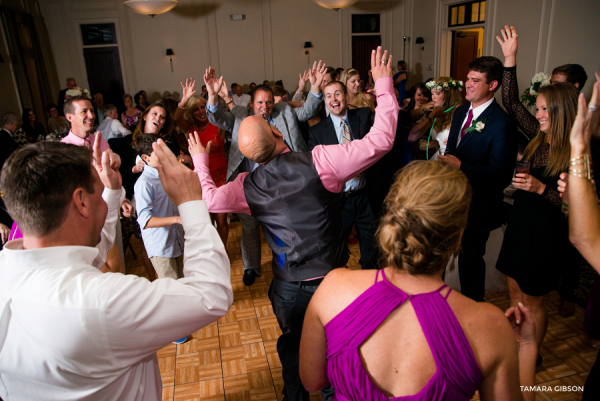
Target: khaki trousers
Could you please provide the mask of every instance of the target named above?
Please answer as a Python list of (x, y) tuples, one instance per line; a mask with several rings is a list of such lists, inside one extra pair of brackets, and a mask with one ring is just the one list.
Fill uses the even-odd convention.
[(156, 256), (149, 258), (159, 278), (165, 278), (167, 277), (175, 279), (182, 278), (183, 276), (183, 255), (176, 258), (169, 258)]

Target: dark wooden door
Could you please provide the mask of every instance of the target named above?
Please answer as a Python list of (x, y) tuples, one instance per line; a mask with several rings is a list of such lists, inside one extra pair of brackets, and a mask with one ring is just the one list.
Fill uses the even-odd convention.
[(121, 70), (120, 59), (117, 45), (110, 47), (106, 47), (84, 48), (84, 55), (89, 86), (92, 96), (96, 93), (102, 93), (105, 104), (114, 104), (120, 111), (124, 108), (122, 98), (124, 94), (124, 88)]
[[(470, 62), (477, 58), (478, 42), (478, 32), (471, 32), (455, 31), (453, 34), (453, 42), (452, 69), (452, 78), (458, 80), (466, 81), (468, 70), (468, 66)], [(462, 90), (461, 93), (464, 102), (466, 91)]]
[(365, 82), (367, 81), (368, 77), (367, 73), (370, 68), (370, 59), (372, 50), (381, 45), (381, 35), (362, 35), (360, 36), (352, 36), (352, 67), (358, 71), (361, 79)]

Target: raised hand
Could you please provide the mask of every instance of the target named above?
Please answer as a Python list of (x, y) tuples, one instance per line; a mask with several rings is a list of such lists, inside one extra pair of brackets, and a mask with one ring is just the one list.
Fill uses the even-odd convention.
[(218, 92), (218, 94), (219, 96), (227, 101), (230, 99), (230, 98), (227, 85), (225, 81), (223, 79), (221, 87)]
[(497, 41), (500, 43), (505, 59), (504, 67), (512, 67), (516, 65), (516, 58), (518, 47), (518, 36), (514, 27), (512, 25), (511, 27), (505, 26), (501, 31), (502, 39), (500, 36), (496, 36)]
[(202, 192), (200, 182), (197, 174), (182, 164), (178, 163), (176, 157), (169, 149), (163, 140), (159, 139), (157, 142), (153, 143), (153, 149), (159, 161), (157, 168), (161, 182), (169, 198), (178, 206), (186, 202), (202, 199)]
[(215, 70), (210, 66), (205, 72), (203, 77), (205, 85), (206, 85), (209, 98), (217, 95), (222, 85), (223, 81), (223, 76), (217, 79)]
[(326, 64), (319, 60), (318, 66), (316, 60), (314, 63), (312, 68), (309, 72), (309, 79), (311, 83), (311, 91), (317, 94), (321, 93), (320, 92), (320, 87), (323, 80), (326, 69)]
[(197, 80), (193, 80), (190, 76), (189, 81), (189, 83), (187, 77), (186, 79), (185, 86), (182, 81), (180, 83), (182, 87), (183, 92), (182, 99), (179, 105), (184, 109), (187, 104), (188, 100), (190, 99), (192, 95), (196, 93), (194, 90), (195, 85)]
[(578, 112), (575, 120), (573, 124), (570, 137), (570, 141), (573, 153), (580, 155), (588, 152), (592, 135), (599, 136), (600, 112), (596, 109), (600, 106), (598, 100), (600, 93), (600, 77), (596, 73), (597, 81), (593, 87), (593, 93), (588, 107), (583, 93), (579, 95)]
[(210, 154), (210, 150), (212, 145), (212, 141), (208, 142), (206, 147), (203, 146), (201, 142), (200, 137), (197, 133), (193, 132), (195, 133), (190, 133), (188, 140), (188, 149), (192, 157), (193, 157), (197, 154), (203, 153)]
[(119, 170), (121, 163), (120, 157), (109, 149), (103, 152), (101, 150), (101, 136), (99, 132), (97, 132), (95, 138), (92, 155), (92, 164), (96, 169), (102, 182), (106, 188), (116, 190), (121, 188), (122, 182), (121, 176)]
[(392, 56), (388, 54), (387, 50), (384, 51), (382, 56), (382, 50), (381, 46), (378, 46), (377, 50), (373, 50), (371, 54), (371, 68), (374, 81), (376, 81), (380, 78), (387, 77), (392, 77)]
[(304, 71), (304, 73), (299, 73), (299, 77), (298, 90), (296, 91), (303, 91), (307, 81), (309, 80), (309, 73), (308, 71)]

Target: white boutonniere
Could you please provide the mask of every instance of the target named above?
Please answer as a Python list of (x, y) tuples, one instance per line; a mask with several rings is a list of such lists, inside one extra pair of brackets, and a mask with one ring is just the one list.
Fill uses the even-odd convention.
[(467, 130), (466, 128), (465, 133), (468, 133), (474, 131), (480, 132), (485, 128), (487, 121), (486, 119), (479, 121), (481, 120), (474, 119), (476, 120), (473, 120), (471, 125)]

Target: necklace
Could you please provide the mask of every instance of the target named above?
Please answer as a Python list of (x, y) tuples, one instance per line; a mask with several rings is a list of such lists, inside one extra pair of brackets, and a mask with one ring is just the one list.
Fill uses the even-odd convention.
[(206, 128), (208, 124), (208, 120), (204, 125), (202, 128), (202, 126), (198, 126), (198, 129), (203, 132)]

